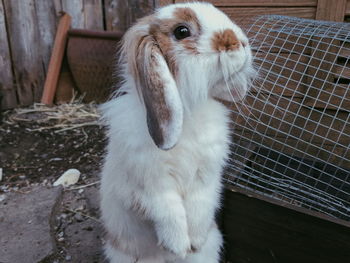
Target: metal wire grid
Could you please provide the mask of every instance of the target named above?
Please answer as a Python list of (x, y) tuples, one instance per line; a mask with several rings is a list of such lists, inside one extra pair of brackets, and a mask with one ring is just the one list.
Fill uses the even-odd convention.
[(298, 206), (314, 210), (341, 219), (350, 221), (350, 59), (350, 24), (325, 22), (280, 16), (262, 16), (249, 23), (246, 29), (255, 55), (255, 63), (259, 75), (246, 99), (241, 103), (233, 108), (233, 121), (234, 129), (231, 160), (225, 178), (228, 183)]

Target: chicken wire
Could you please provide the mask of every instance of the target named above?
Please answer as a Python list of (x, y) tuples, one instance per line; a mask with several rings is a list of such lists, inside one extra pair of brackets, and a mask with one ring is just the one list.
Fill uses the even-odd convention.
[(232, 107), (234, 132), (233, 133), (231, 160), (225, 177), (227, 183), (297, 206), (313, 210), (341, 219), (350, 221), (350, 98), (350, 60), (350, 24), (319, 21), (281, 16), (261, 16), (243, 26), (248, 34), (253, 51), (258, 76), (244, 101)]

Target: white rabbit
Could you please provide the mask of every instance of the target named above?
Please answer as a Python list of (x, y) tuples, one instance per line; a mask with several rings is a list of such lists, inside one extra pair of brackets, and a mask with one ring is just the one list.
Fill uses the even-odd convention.
[(115, 98), (103, 106), (104, 116), (109, 124), (109, 142), (105, 162), (102, 173), (101, 196), (101, 205), (102, 217), (107, 233), (105, 252), (111, 263), (163, 263), (167, 262), (210, 263), (219, 263), (222, 241), (222, 237), (215, 223), (215, 212), (220, 207), (221, 175), (229, 150), (229, 110), (212, 97), (216, 96), (237, 101), (245, 95), (253, 73), (251, 52), (247, 38), (240, 28), (223, 13), (210, 4), (204, 3), (182, 3), (159, 8), (155, 13), (140, 20), (126, 32), (121, 50), (121, 64), (124, 81), (121, 91), (126, 94)]

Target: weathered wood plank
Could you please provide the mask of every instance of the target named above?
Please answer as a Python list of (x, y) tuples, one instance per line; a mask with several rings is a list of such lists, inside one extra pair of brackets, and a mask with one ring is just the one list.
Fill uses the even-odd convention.
[(104, 22), (102, 0), (63, 0), (59, 1), (55, 0), (56, 12), (64, 12), (69, 14), (72, 18), (72, 28), (86, 29), (97, 30), (104, 30)]
[(137, 19), (142, 17), (152, 12), (155, 8), (153, 0), (134, 0), (130, 1), (116, 0), (106, 0), (105, 3), (106, 25), (107, 30), (111, 30), (113, 31), (117, 30), (124, 31), (129, 28), (131, 24), (135, 22)]
[[(315, 7), (317, 4), (317, 0), (263, 0), (265, 1), (257, 0), (251, 0), (247, 1), (241, 0), (198, 0), (212, 3), (216, 6), (233, 6), (237, 7), (242, 6), (249, 7), (247, 6), (254, 7), (263, 7), (261, 6), (270, 7), (293, 7), (300, 6), (304, 7), (309, 6)], [(174, 2), (188, 2), (188, 0), (177, 0)]]
[(347, 145), (328, 144), (326, 139), (323, 143), (320, 136), (320, 142), (308, 141), (303, 138), (289, 138), (292, 136), (276, 137), (272, 137), (268, 136), (260, 137), (256, 134), (252, 134), (251, 132), (245, 132), (240, 135), (242, 139), (243, 138), (249, 138), (262, 145), (269, 147), (275, 151), (286, 154), (295, 156), (301, 158), (306, 158), (312, 160), (322, 161), (331, 164), (348, 169), (350, 169), (350, 153)]
[(350, 139), (350, 124), (348, 120), (350, 112), (339, 111), (337, 114), (334, 110), (318, 110), (307, 108), (303, 99), (278, 97), (269, 97), (267, 102), (267, 97), (259, 96), (257, 100), (256, 96), (248, 98), (246, 102), (248, 108), (242, 107), (240, 114), (233, 114), (233, 120), (236, 125), (235, 130), (245, 130), (251, 132), (257, 131), (256, 136), (263, 134), (272, 138), (284, 138), (299, 139), (306, 144), (326, 144), (330, 145), (341, 144), (346, 148)]
[(20, 105), (29, 105), (36, 101), (40, 101), (45, 76), (43, 59), (42, 55), (41, 38), (39, 30), (37, 13), (35, 9), (35, 0), (29, 0), (16, 1), (8, 0), (3, 0), (8, 26), (10, 43), (12, 54), (12, 58), (16, 84), (17, 93)]
[(309, 92), (313, 96), (309, 96), (307, 100), (305, 101), (305, 105), (315, 108), (336, 110), (340, 109), (346, 111), (350, 111), (350, 86), (345, 84), (336, 84), (332, 85), (328, 85), (321, 90), (315, 88), (310, 90)]
[(84, 28), (94, 30), (103, 30), (103, 12), (102, 1), (100, 0), (84, 0), (84, 11), (83, 9), (84, 15), (84, 24), (85, 22)]
[[(337, 64), (340, 41), (329, 38), (325, 38), (313, 37), (314, 41), (311, 42), (310, 66), (307, 71), (307, 82), (309, 87), (305, 103), (308, 105), (314, 105), (314, 107), (321, 108), (322, 104), (328, 108), (333, 109), (338, 105), (331, 105), (323, 102), (332, 101), (332, 104), (335, 102), (340, 101), (337, 97), (332, 95), (334, 93), (346, 95), (344, 92), (338, 92), (343, 89), (334, 84), (337, 77), (343, 78), (344, 76), (338, 76), (343, 72), (337, 72)], [(344, 74), (349, 73), (346, 70)], [(346, 104), (342, 104), (342, 106), (346, 106)]]
[(350, 80), (350, 68), (342, 65), (343, 66), (335, 66), (334, 69), (334, 77), (337, 78)]
[(318, 0), (317, 6), (316, 19), (319, 20), (325, 20), (330, 21), (343, 22), (346, 10), (346, 8), (347, 0), (331, 0), (333, 1), (325, 0)]
[(105, 18), (106, 30), (114, 31), (117, 30), (124, 30), (122, 29), (127, 27), (124, 25), (128, 23), (126, 22), (123, 23), (118, 17), (119, 16), (118, 11), (118, 5), (119, 1), (117, 0), (105, 0)]
[(347, 0), (346, 7), (345, 15), (348, 15), (346, 16), (350, 15), (350, 0)]
[[(309, 46), (309, 44), (311, 37), (307, 35), (301, 35), (296, 29), (292, 21), (288, 22), (288, 19), (285, 20), (277, 18), (264, 18), (258, 19), (253, 16), (247, 16), (247, 18), (240, 16), (236, 21), (247, 33), (253, 52), (264, 53), (262, 54), (285, 53), (292, 53), (306, 55), (311, 53)], [(279, 30), (281, 26), (283, 26), (283, 30)]]
[(255, 16), (264, 15), (271, 15), (269, 14), (280, 15), (293, 16), (303, 18), (314, 19), (316, 15), (316, 8), (314, 7), (287, 8), (278, 8), (258, 7), (252, 8), (254, 7), (222, 7), (221, 10), (227, 14), (231, 19), (239, 24), (239, 25), (245, 21)]
[(55, 36), (57, 27), (57, 22), (58, 18), (56, 15), (55, 9), (54, 2), (45, 0), (35, 0), (35, 5), (38, 22), (39, 31), (40, 35), (40, 43), (45, 72), (47, 72), (48, 65), (51, 54), (52, 49)]
[[(266, 134), (262, 137), (261, 135), (264, 130), (257, 130), (253, 132), (251, 130), (236, 128), (234, 132), (233, 140), (237, 142), (244, 140), (248, 140), (252, 142), (248, 145), (261, 145), (270, 148), (275, 151), (283, 154), (292, 155), (299, 158), (306, 158), (310, 160), (314, 160), (321, 161), (348, 169), (350, 169), (350, 153), (347, 145), (335, 144), (331, 144), (326, 140), (322, 141), (321, 139), (317, 142), (316, 140), (312, 141), (305, 140), (305, 138), (300, 138), (297, 136), (293, 136), (281, 134), (278, 134), (278, 136)], [(248, 154), (253, 150), (248, 150)]]
[(11, 57), (7, 34), (7, 30), (6, 26), (5, 15), (3, 5), (1, 0), (0, 3), (0, 90), (3, 96), (1, 108), (6, 109), (16, 107), (18, 103), (16, 93), (12, 71)]
[(344, 43), (341, 47), (341, 49), (339, 53), (340, 57), (342, 57), (346, 59), (350, 58), (350, 43)]
[(299, 97), (304, 97), (306, 90), (305, 76), (303, 74), (306, 70), (308, 66), (309, 57), (290, 53), (266, 53), (260, 52), (255, 55), (254, 63), (255, 61), (256, 68), (259, 73), (256, 82), (255, 86), (257, 90), (253, 89), (252, 93), (257, 91), (265, 93), (270, 93), (278, 96)]
[(156, 4), (158, 6), (165, 6), (171, 4), (175, 2), (174, 0), (158, 0)]
[(84, 9), (84, 0), (61, 0), (62, 2), (62, 7), (61, 5), (62, 10), (61, 11), (67, 12), (72, 18), (72, 27), (75, 28), (85, 28)]

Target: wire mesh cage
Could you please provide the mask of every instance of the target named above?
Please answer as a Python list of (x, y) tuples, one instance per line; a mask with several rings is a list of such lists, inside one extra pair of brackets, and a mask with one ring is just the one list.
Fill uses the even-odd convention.
[(343, 220), (350, 221), (350, 66), (350, 24), (318, 21), (280, 16), (262, 16), (245, 25), (254, 53), (255, 63), (259, 75), (245, 100), (233, 107), (233, 122), (234, 128), (231, 159), (225, 178), (227, 183), (297, 206), (313, 210)]

